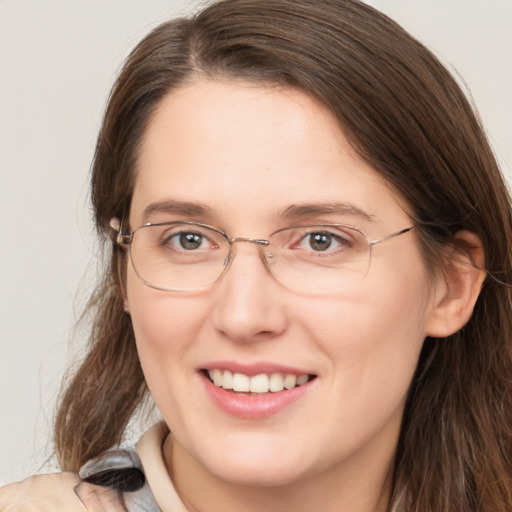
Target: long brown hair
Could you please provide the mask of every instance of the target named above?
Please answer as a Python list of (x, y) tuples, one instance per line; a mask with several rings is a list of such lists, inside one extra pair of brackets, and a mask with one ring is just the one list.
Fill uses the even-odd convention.
[[(462, 330), (446, 339), (426, 339), (409, 394), (395, 458), (390, 508), (393, 512), (512, 511), (512, 214), (510, 197), (476, 113), (453, 78), (424, 46), (381, 13), (356, 0), (226, 0), (213, 3), (192, 17), (165, 22), (148, 35), (130, 55), (112, 91), (97, 144), (92, 173), (92, 199), (99, 233), (108, 232), (109, 219), (128, 217), (140, 141), (155, 109), (167, 93), (199, 77), (241, 79), (270, 85), (279, 84), (300, 89), (329, 107), (356, 151), (407, 200), (427, 261), (431, 264), (457, 231), (465, 228), (479, 235), (484, 245), (488, 275), (470, 321)], [(75, 470), (91, 457), (120, 442), (126, 426), (148, 392), (137, 356), (130, 319), (123, 309), (123, 287), (126, 262), (123, 252), (108, 242), (109, 262), (88, 308), (93, 320), (88, 353), (63, 395), (55, 426), (56, 451), (63, 469)]]

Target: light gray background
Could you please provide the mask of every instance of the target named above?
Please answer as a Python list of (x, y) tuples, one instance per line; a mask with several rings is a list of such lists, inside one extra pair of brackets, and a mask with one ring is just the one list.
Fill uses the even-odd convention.
[[(141, 36), (158, 23), (176, 13), (183, 13), (199, 4), (196, 0), (0, 0), (0, 430), (0, 485), (37, 471), (51, 452), (49, 432), (54, 402), (66, 364), (78, 344), (71, 328), (94, 282), (95, 245), (87, 197), (87, 177), (102, 112), (110, 86), (123, 59)], [(446, 63), (456, 68), (469, 86), (505, 173), (512, 178), (512, 0), (367, 0), (373, 5), (389, 14), (429, 46)]]

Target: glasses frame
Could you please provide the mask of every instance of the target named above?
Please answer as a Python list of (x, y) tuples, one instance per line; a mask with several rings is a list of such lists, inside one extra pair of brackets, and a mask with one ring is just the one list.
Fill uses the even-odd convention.
[[(187, 292), (200, 291), (212, 287), (229, 269), (234, 258), (234, 244), (241, 242), (253, 243), (261, 247), (268, 247), (271, 243), (269, 239), (280, 232), (292, 229), (305, 228), (334, 228), (348, 228), (359, 232), (367, 240), (369, 249), (369, 259), (368, 270), (371, 263), (371, 253), (373, 246), (380, 244), (395, 238), (412, 230), (415, 226), (410, 226), (389, 234), (382, 238), (378, 239), (370, 239), (359, 227), (348, 224), (335, 223), (305, 224), (289, 226), (277, 230), (268, 235), (268, 239), (264, 239), (241, 237), (231, 237), (226, 232), (219, 228), (204, 223), (193, 221), (179, 220), (181, 221), (170, 221), (154, 223), (145, 223), (128, 233), (123, 234), (122, 223), (121, 223), (114, 242), (128, 251), (131, 263), (139, 279), (147, 286), (154, 289), (171, 292)], [(213, 231), (219, 234), (225, 238), (229, 245), (229, 252), (223, 270), (214, 281), (205, 286), (186, 290), (175, 289), (160, 287), (153, 284), (144, 279), (140, 274), (132, 258), (131, 247), (135, 235), (137, 231), (153, 226), (171, 226), (174, 225), (186, 225), (202, 227)], [(262, 257), (263, 262), (274, 279), (287, 288), (290, 288), (286, 284), (282, 283), (274, 273), (267, 260), (275, 256), (271, 253), (266, 257)]]

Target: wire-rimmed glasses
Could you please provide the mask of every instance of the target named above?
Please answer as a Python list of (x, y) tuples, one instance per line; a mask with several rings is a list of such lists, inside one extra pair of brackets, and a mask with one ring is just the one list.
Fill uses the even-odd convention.
[(244, 242), (258, 244), (262, 261), (276, 280), (289, 289), (300, 293), (323, 294), (353, 286), (367, 274), (370, 266), (372, 247), (406, 233), (414, 227), (405, 228), (379, 239), (370, 239), (358, 227), (341, 224), (323, 224), (292, 226), (275, 231), (266, 239), (231, 237), (221, 229), (195, 221), (173, 221), (158, 223), (147, 223), (127, 234), (118, 233), (116, 243), (126, 248), (136, 274), (147, 286), (164, 291), (199, 291), (210, 287), (228, 270), (235, 254), (235, 244)]

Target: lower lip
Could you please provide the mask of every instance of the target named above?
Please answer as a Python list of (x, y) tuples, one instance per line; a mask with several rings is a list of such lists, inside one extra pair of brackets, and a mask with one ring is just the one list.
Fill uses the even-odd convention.
[(271, 392), (259, 394), (252, 394), (238, 393), (215, 386), (206, 376), (202, 375), (202, 379), (208, 394), (214, 403), (223, 411), (233, 416), (243, 419), (252, 419), (250, 420), (262, 419), (273, 415), (281, 411), (301, 398), (310, 390), (311, 384), (315, 381), (312, 381), (292, 389), (279, 392)]

